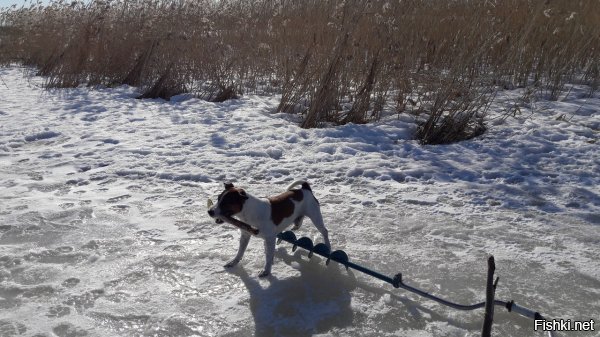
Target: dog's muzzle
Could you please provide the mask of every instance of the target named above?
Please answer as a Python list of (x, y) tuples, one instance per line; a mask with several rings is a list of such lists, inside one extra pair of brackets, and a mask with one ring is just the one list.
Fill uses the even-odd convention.
[(225, 222), (223, 220), (219, 218), (215, 218), (215, 213), (214, 209), (212, 209), (213, 205), (214, 205), (211, 199), (208, 199), (207, 201), (208, 215), (216, 219), (215, 220), (215, 221), (217, 224), (221, 224)]
[[(215, 213), (214, 210), (210, 209), (211, 210), (208, 210), (209, 217), (210, 216), (214, 218), (215, 217)], [(221, 224), (225, 222), (223, 220), (219, 218), (215, 218), (215, 222), (218, 224)]]

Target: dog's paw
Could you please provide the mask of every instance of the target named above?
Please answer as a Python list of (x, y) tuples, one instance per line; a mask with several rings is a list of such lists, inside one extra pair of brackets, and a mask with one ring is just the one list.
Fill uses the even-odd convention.
[(235, 259), (230, 261), (224, 265), (225, 268), (229, 268), (233, 267), (239, 263), (239, 262), (240, 261)]
[(265, 277), (270, 275), (270, 271), (262, 270), (264, 271), (261, 271), (258, 275), (258, 277)]

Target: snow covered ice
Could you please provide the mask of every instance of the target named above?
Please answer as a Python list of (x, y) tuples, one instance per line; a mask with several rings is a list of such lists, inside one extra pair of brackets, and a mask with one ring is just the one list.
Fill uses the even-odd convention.
[[(272, 278), (258, 279), (264, 258), (261, 240), (252, 240), (242, 263), (229, 271), (222, 267), (236, 252), (239, 232), (230, 225), (217, 225), (206, 214), (206, 200), (220, 193), (223, 181), (232, 181), (258, 196), (279, 193), (294, 179), (307, 178), (319, 200), (334, 249), (344, 249), (353, 261), (390, 276), (402, 271), (406, 283), (466, 305), (484, 300), (487, 255), (494, 254), (500, 280), (496, 297), (538, 310), (549, 318), (600, 320), (600, 96), (586, 97), (586, 87), (575, 86), (558, 101), (523, 102), (520, 115), (506, 120), (492, 119), (489, 130), (481, 137), (451, 145), (424, 146), (411, 139), (416, 126), (411, 116), (392, 117), (379, 123), (303, 130), (291, 116), (274, 113), (279, 96), (249, 96), (216, 104), (181, 95), (171, 101), (135, 99), (135, 88), (91, 89), (87, 88), (43, 90), (41, 77), (23, 77), (23, 68), (0, 68), (0, 130), (0, 336), (267, 336), (271, 335), (400, 336), (479, 336), (484, 311), (462, 312), (447, 308), (356, 272), (349, 272), (332, 262), (327, 268), (320, 257), (307, 258), (305, 250), (292, 253), (288, 244), (278, 245)], [(497, 307), (493, 332), (499, 336), (543, 336), (533, 330), (533, 322)], [(503, 92), (492, 107), (492, 118), (522, 95), (518, 90)], [(317, 231), (308, 222), (296, 233), (320, 241)], [(568, 334), (576, 336), (597, 336), (597, 332)]]

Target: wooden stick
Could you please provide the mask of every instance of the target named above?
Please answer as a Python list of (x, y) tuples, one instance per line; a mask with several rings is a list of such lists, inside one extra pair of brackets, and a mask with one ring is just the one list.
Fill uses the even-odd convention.
[(488, 270), (486, 288), (486, 294), (485, 311), (481, 337), (490, 337), (492, 328), (494, 311), (494, 307), (495, 287), (493, 282), (493, 278), (495, 270), (495, 264), (494, 257), (490, 256), (488, 260)]
[(223, 220), (233, 225), (254, 235), (258, 235), (259, 232), (258, 229), (254, 228), (247, 224), (241, 221), (229, 216), (225, 216), (224, 215)]

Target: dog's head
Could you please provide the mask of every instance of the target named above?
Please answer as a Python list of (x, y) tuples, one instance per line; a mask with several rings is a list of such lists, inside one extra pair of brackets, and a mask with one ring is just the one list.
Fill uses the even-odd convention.
[(208, 215), (216, 219), (216, 223), (223, 223), (222, 217), (230, 217), (242, 211), (244, 203), (249, 198), (243, 189), (234, 187), (233, 183), (224, 183), (224, 190), (218, 197), (217, 203), (208, 210)]

